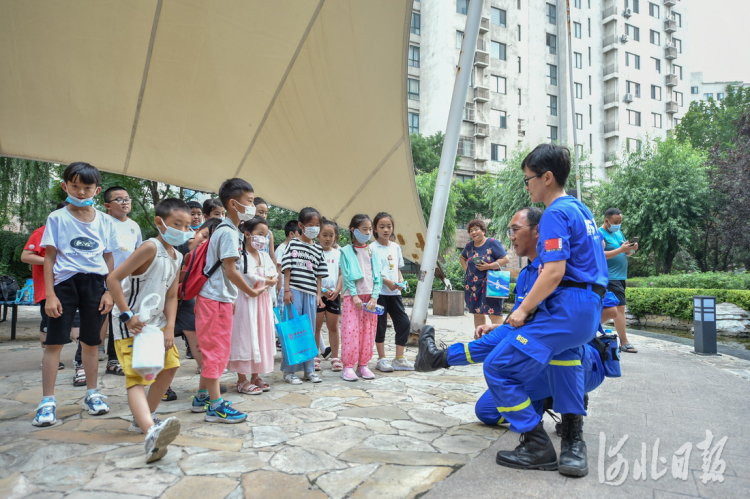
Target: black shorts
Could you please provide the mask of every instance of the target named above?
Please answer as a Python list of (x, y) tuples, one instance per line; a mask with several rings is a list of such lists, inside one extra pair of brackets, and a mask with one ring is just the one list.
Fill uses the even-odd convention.
[(317, 307), (317, 313), (328, 312), (337, 315), (341, 315), (341, 297), (342, 296), (338, 295), (335, 300), (330, 301), (323, 295), (322, 300), (325, 306), (323, 308)]
[[(47, 334), (48, 317), (45, 309), (46, 299), (39, 301), (41, 318), (40, 325), (40, 332)], [(80, 318), (78, 312), (76, 312), (72, 326), (72, 328), (80, 328)]]
[(54, 286), (55, 294), (60, 301), (63, 311), (61, 316), (56, 318), (48, 317), (46, 345), (63, 345), (71, 342), (71, 328), (75, 326), (77, 311), (80, 315), (80, 329), (79, 340), (88, 346), (96, 346), (102, 343), (100, 334), (102, 325), (106, 315), (102, 315), (99, 309), (100, 302), (105, 289), (105, 276), (98, 274), (86, 274), (80, 273)]
[(618, 306), (622, 306), (626, 305), (626, 298), (625, 294), (626, 282), (625, 280), (610, 280), (607, 286), (607, 290), (611, 292), (615, 295), (619, 302)]
[(377, 301), (379, 305), (383, 306), (385, 310), (383, 314), (378, 317), (375, 343), (384, 343), (387, 326), (387, 317), (390, 316), (393, 322), (395, 333), (395, 342), (397, 346), (406, 346), (410, 332), (410, 321), (404, 307), (401, 295), (380, 295)]
[(194, 310), (195, 304), (195, 298), (188, 300), (180, 300), (178, 303), (178, 308), (176, 313), (175, 330), (175, 336), (183, 336), (183, 331), (196, 331), (195, 322), (195, 314)]

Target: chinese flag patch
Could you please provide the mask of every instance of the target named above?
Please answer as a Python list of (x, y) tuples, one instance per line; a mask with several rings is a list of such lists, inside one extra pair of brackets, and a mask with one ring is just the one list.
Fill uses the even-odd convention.
[(555, 251), (562, 251), (562, 239), (560, 238), (554, 238), (556, 239), (551, 239), (545, 240), (545, 250), (546, 252)]

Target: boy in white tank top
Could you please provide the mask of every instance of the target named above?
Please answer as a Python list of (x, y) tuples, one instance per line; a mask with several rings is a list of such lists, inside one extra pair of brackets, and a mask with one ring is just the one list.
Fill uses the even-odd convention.
[[(192, 238), (190, 209), (184, 201), (172, 197), (161, 201), (155, 208), (155, 223), (160, 235), (145, 242), (108, 276), (107, 281), (115, 303), (112, 314), (116, 353), (125, 375), (129, 406), (134, 416), (134, 421), (129, 430), (146, 434), (145, 445), (148, 463), (162, 458), (167, 452), (167, 446), (179, 435), (180, 423), (174, 416), (160, 422), (153, 414), (179, 368), (179, 355), (174, 342), (174, 330), (177, 307), (178, 283), (177, 277), (183, 256), (173, 248)], [(165, 353), (164, 368), (153, 380), (147, 380), (132, 369), (133, 341), (147, 323), (164, 331)], [(150, 310), (147, 317), (139, 317), (144, 299), (155, 293), (160, 297), (158, 306)], [(152, 385), (147, 396), (144, 386)]]

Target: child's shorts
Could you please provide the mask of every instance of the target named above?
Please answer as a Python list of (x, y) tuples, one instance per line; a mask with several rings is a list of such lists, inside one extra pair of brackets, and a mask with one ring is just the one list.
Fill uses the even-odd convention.
[(55, 294), (59, 300), (63, 309), (61, 317), (47, 317), (47, 334), (45, 345), (63, 345), (71, 342), (71, 329), (74, 325), (77, 310), (80, 316), (80, 328), (79, 341), (90, 346), (96, 346), (101, 344), (100, 334), (102, 325), (106, 315), (102, 315), (99, 309), (102, 296), (105, 290), (105, 276), (98, 274), (91, 274), (79, 273), (54, 286)]
[[(136, 385), (147, 386), (152, 384), (156, 379), (148, 381), (132, 369), (132, 354), (134, 337), (129, 338), (115, 340), (115, 349), (118, 360), (126, 378), (126, 388), (128, 389)], [(180, 367), (179, 357), (179, 353), (175, 345), (165, 353), (165, 363), (164, 370)]]
[(195, 322), (195, 314), (194, 310), (195, 304), (195, 298), (188, 300), (180, 300), (178, 303), (175, 326), (175, 336), (184, 336), (183, 331), (196, 331)]
[(323, 295), (322, 300), (325, 306), (323, 308), (317, 307), (317, 313), (326, 312), (337, 315), (341, 315), (341, 297), (342, 296), (338, 295), (335, 300), (329, 300)]
[(219, 302), (199, 295), (196, 299), (195, 312), (195, 319), (196, 333), (202, 356), (202, 377), (209, 379), (219, 379), (227, 365), (230, 357), (232, 336), (233, 318), (233, 303)]

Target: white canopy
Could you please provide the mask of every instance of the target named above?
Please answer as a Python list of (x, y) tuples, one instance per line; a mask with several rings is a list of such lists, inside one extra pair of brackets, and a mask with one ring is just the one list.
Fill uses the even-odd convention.
[(406, 61), (412, 0), (130, 0), (61, 2), (0, 0), (0, 155), (63, 163), (83, 160), (105, 170), (200, 190), (216, 191), (224, 179), (239, 176), (253, 184), (256, 193), (273, 204), (295, 210), (310, 205), (346, 227), (352, 214), (388, 211), (395, 217), (398, 238), (408, 259), (419, 261), (425, 228), (413, 176), (406, 113)]

